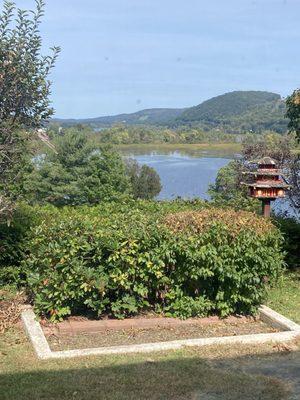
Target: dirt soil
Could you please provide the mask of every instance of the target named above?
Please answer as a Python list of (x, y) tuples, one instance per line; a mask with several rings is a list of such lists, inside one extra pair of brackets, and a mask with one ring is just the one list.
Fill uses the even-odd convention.
[(259, 320), (248, 320), (244, 322), (230, 322), (222, 321), (209, 325), (203, 325), (196, 323), (174, 326), (160, 326), (144, 329), (139, 328), (125, 329), (107, 329), (97, 333), (81, 333), (69, 334), (56, 332), (54, 333), (47, 329), (45, 333), (51, 349), (55, 351), (62, 350), (97, 347), (125, 345), (146, 343), (186, 339), (216, 337), (242, 335), (260, 333), (267, 333), (276, 332), (277, 330)]

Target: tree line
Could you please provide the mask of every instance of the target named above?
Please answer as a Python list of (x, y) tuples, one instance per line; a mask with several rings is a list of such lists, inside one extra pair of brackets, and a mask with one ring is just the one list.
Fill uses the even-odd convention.
[(61, 132), (66, 132), (75, 130), (84, 132), (90, 137), (100, 143), (108, 143), (117, 145), (124, 144), (144, 144), (167, 143), (173, 143), (177, 144), (181, 143), (186, 144), (220, 142), (235, 142), (240, 140), (240, 135), (227, 134), (218, 130), (214, 130), (206, 132), (199, 128), (182, 127), (180, 128), (171, 128), (142, 125), (126, 125), (121, 123), (116, 124), (111, 127), (100, 130), (94, 130), (91, 126), (80, 124), (75, 125), (72, 127), (62, 127), (56, 123), (50, 123), (47, 131), (50, 137), (54, 137)]

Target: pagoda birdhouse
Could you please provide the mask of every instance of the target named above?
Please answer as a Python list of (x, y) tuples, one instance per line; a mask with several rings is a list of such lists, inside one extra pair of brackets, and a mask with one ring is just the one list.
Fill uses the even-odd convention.
[(262, 209), (264, 217), (269, 217), (271, 208), (271, 202), (279, 198), (284, 198), (286, 193), (290, 186), (285, 182), (284, 176), (273, 159), (269, 157), (264, 157), (256, 162), (257, 166), (256, 171), (248, 172), (247, 175), (251, 176), (249, 183), (243, 183), (249, 187), (250, 196), (256, 198), (260, 199), (262, 202)]

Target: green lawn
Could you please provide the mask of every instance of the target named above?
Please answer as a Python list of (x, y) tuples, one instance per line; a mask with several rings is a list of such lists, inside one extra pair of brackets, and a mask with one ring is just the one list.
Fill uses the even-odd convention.
[[(241, 362), (248, 352), (252, 353), (252, 357), (258, 356), (262, 349), (256, 348), (220, 347), (201, 349), (189, 349), (161, 353), (89, 357), (57, 361), (41, 361), (37, 360), (23, 332), (19, 330), (14, 330), (3, 335), (0, 350), (1, 357), (0, 368), (0, 400), (22, 399), (26, 400), (45, 399), (49, 400), (90, 399), (118, 399), (122, 400), (137, 399), (171, 399), (250, 400), (276, 400), (288, 398), (288, 388), (284, 382), (278, 379), (270, 377), (251, 375), (241, 372), (235, 364)], [(232, 365), (225, 368), (220, 368), (214, 365), (214, 358), (231, 360)], [(265, 346), (263, 352), (272, 352), (271, 346)]]
[(267, 305), (274, 309), (276, 311), (282, 314), (296, 322), (300, 324), (300, 271), (298, 272), (290, 273), (286, 273), (279, 281), (277, 286), (269, 290), (268, 297)]
[[(290, 348), (276, 346), (269, 344), (262, 346), (225, 346), (185, 349), (160, 353), (86, 357), (67, 360), (38, 361), (22, 329), (16, 326), (8, 331), (0, 337), (0, 400), (40, 399), (55, 400), (80, 399), (90, 400), (101, 399), (118, 400), (161, 399), (246, 400), (288, 400), (290, 387), (283, 379), (261, 375), (252, 369), (264, 362), (271, 363), (273, 358), (279, 367), (283, 361), (290, 357), (300, 357), (299, 347), (295, 344)], [(270, 290), (269, 306), (300, 323), (299, 312), (300, 306), (299, 291), (300, 287), (299, 274), (289, 274), (281, 281), (279, 287)], [(251, 362), (250, 373), (242, 369)], [(290, 354), (291, 349), (296, 350)]]

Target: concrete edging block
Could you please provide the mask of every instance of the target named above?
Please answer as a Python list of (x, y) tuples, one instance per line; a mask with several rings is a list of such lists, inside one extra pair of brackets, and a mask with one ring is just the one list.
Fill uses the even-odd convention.
[(260, 316), (261, 320), (278, 329), (290, 331), (300, 331), (300, 325), (296, 324), (296, 323), (280, 314), (268, 307), (263, 305), (259, 308)]
[(47, 341), (42, 329), (32, 309), (28, 308), (23, 310), (21, 314), (21, 318), (27, 334), (32, 344), (36, 354), (40, 359), (46, 359), (51, 358), (52, 352)]
[(34, 313), (32, 308), (27, 306), (23, 311), (21, 315), (25, 329), (34, 348), (35, 352), (39, 359), (60, 359), (94, 355), (120, 354), (140, 352), (149, 352), (179, 349), (185, 347), (230, 344), (235, 344), (239, 343), (243, 344), (275, 342), (285, 342), (293, 340), (300, 335), (300, 326), (280, 314), (265, 306), (259, 308), (260, 318), (272, 326), (284, 330), (281, 332), (231, 336), (193, 339), (188, 339), (163, 342), (149, 343), (134, 345), (114, 346), (94, 348), (68, 350), (64, 351), (53, 351), (51, 350), (41, 327)]

